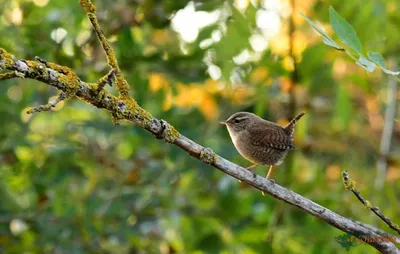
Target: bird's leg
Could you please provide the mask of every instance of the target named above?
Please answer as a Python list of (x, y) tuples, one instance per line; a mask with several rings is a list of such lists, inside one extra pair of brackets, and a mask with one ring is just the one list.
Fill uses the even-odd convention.
[[(269, 179), (270, 174), (272, 173), (273, 165), (270, 165), (269, 170), (266, 176), (266, 179), (270, 180), (274, 185), (275, 181), (273, 179)], [(265, 194), (262, 190), (262, 195), (265, 196)]]
[(270, 165), (269, 170), (266, 176), (266, 178), (267, 180), (272, 172), (273, 166), (274, 165)]
[(270, 180), (273, 184), (274, 183), (276, 182), (272, 179), (269, 179), (269, 177), (271, 174), (273, 170), (273, 165), (270, 165), (269, 171), (268, 172), (266, 176), (266, 179)]

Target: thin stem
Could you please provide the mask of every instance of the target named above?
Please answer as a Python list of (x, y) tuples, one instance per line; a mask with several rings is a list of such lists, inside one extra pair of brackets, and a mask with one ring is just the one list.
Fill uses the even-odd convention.
[(362, 197), (360, 193), (356, 188), (355, 185), (355, 181), (350, 178), (348, 172), (345, 170), (342, 174), (345, 188), (353, 192), (353, 193), (362, 204), (376, 215), (383, 221), (392, 229), (395, 230), (400, 236), (400, 227), (396, 224), (394, 223), (380, 211), (378, 207), (373, 206), (370, 202)]

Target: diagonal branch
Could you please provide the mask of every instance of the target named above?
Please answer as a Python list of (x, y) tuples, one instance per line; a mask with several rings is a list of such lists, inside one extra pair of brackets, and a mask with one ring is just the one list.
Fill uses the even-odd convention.
[[(3, 49), (0, 49), (0, 68), (21, 73), (27, 78), (36, 79), (65, 92), (69, 92), (74, 91), (74, 95), (78, 98), (98, 108), (106, 109), (119, 119), (124, 119), (133, 122), (146, 130), (159, 139), (162, 139), (179, 147), (194, 157), (204, 162), (209, 164), (225, 173), (251, 185), (260, 190), (274, 197), (300, 209), (309, 214), (345, 232), (358, 237), (363, 236), (375, 239), (381, 235), (390, 235), (382, 231), (371, 226), (351, 220), (336, 213), (290, 190), (272, 182), (245, 169), (231, 162), (212, 152), (211, 148), (206, 148), (200, 145), (179, 133), (169, 124), (166, 121), (155, 118), (148, 112), (142, 108), (131, 98), (116, 97), (108, 92), (103, 88), (104, 84), (92, 83), (88, 83), (75, 78), (69, 83), (65, 73), (61, 73), (63, 69), (60, 65), (53, 69), (48, 65), (46, 66), (36, 61), (18, 60)], [(366, 242), (383, 253), (400, 253), (400, 252), (392, 242), (376, 241)], [(400, 242), (397, 237), (395, 242)], [(51, 66), (55, 67), (57, 65), (53, 64)], [(77, 80), (77, 84), (73, 83)]]
[(400, 228), (397, 224), (393, 223), (390, 219), (383, 214), (378, 207), (374, 206), (367, 200), (362, 197), (360, 193), (355, 187), (355, 181), (350, 178), (348, 172), (344, 170), (343, 175), (343, 179), (345, 188), (353, 192), (354, 194), (357, 198), (364, 206), (370, 210), (389, 226), (390, 228), (394, 230), (399, 234), (400, 234)]
[(121, 97), (129, 97), (129, 85), (125, 79), (121, 71), (117, 60), (115, 56), (115, 52), (108, 42), (98, 22), (96, 15), (96, 8), (90, 0), (80, 0), (81, 5), (88, 17), (103, 48), (106, 54), (108, 64), (112, 70), (112, 71), (116, 77), (116, 83), (117, 89)]

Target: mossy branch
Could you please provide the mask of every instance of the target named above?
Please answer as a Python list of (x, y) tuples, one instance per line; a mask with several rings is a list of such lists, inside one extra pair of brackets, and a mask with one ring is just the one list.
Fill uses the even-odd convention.
[(119, 93), (122, 98), (129, 98), (129, 92), (130, 88), (128, 83), (124, 77), (121, 71), (116, 58), (114, 49), (110, 45), (105, 36), (99, 24), (96, 14), (96, 8), (90, 0), (80, 0), (81, 5), (89, 19), (92, 24), (94, 30), (105, 52), (107, 59), (108, 64), (110, 67), (116, 78), (116, 86)]
[(362, 197), (360, 193), (356, 188), (355, 185), (355, 181), (351, 179), (347, 171), (344, 171), (342, 174), (345, 188), (353, 192), (353, 193), (362, 204), (376, 215), (383, 221), (392, 229), (395, 230), (400, 236), (400, 227), (396, 224), (394, 223), (380, 211), (378, 207), (373, 206), (370, 202)]
[(14, 77), (18, 77), (22, 76), (26, 78), (34, 79), (45, 83), (58, 89), (62, 92), (59, 96), (57, 100), (53, 102), (49, 102), (51, 105), (66, 98), (70, 98), (74, 96), (96, 107), (105, 109), (111, 112), (114, 117), (120, 120), (126, 120), (131, 121), (150, 132), (156, 137), (164, 139), (168, 142), (173, 142), (180, 135), (177, 131), (165, 121), (153, 118), (151, 114), (139, 106), (133, 98), (127, 97), (116, 97), (104, 89), (104, 85), (109, 82), (112, 76), (111, 72), (106, 75), (107, 78), (102, 78), (96, 83), (90, 83), (80, 80), (74, 72), (70, 68), (53, 63), (48, 62), (36, 56), (36, 61), (28, 60), (18, 60), (4, 49), (0, 49), (0, 69), (9, 70), (20, 74), (10, 76)]

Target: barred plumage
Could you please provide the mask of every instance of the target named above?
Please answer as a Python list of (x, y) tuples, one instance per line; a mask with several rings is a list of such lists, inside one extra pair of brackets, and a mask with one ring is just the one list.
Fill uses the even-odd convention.
[(234, 144), (239, 153), (245, 158), (255, 164), (255, 165), (247, 169), (251, 169), (258, 165), (280, 165), (287, 154), (288, 150), (291, 150), (295, 149), (293, 142), (294, 127), (305, 113), (303, 111), (299, 114), (284, 127), (282, 127), (272, 122), (263, 119), (251, 113), (245, 112), (237, 112), (230, 117), (224, 122), (220, 122), (227, 126), (229, 133)]

